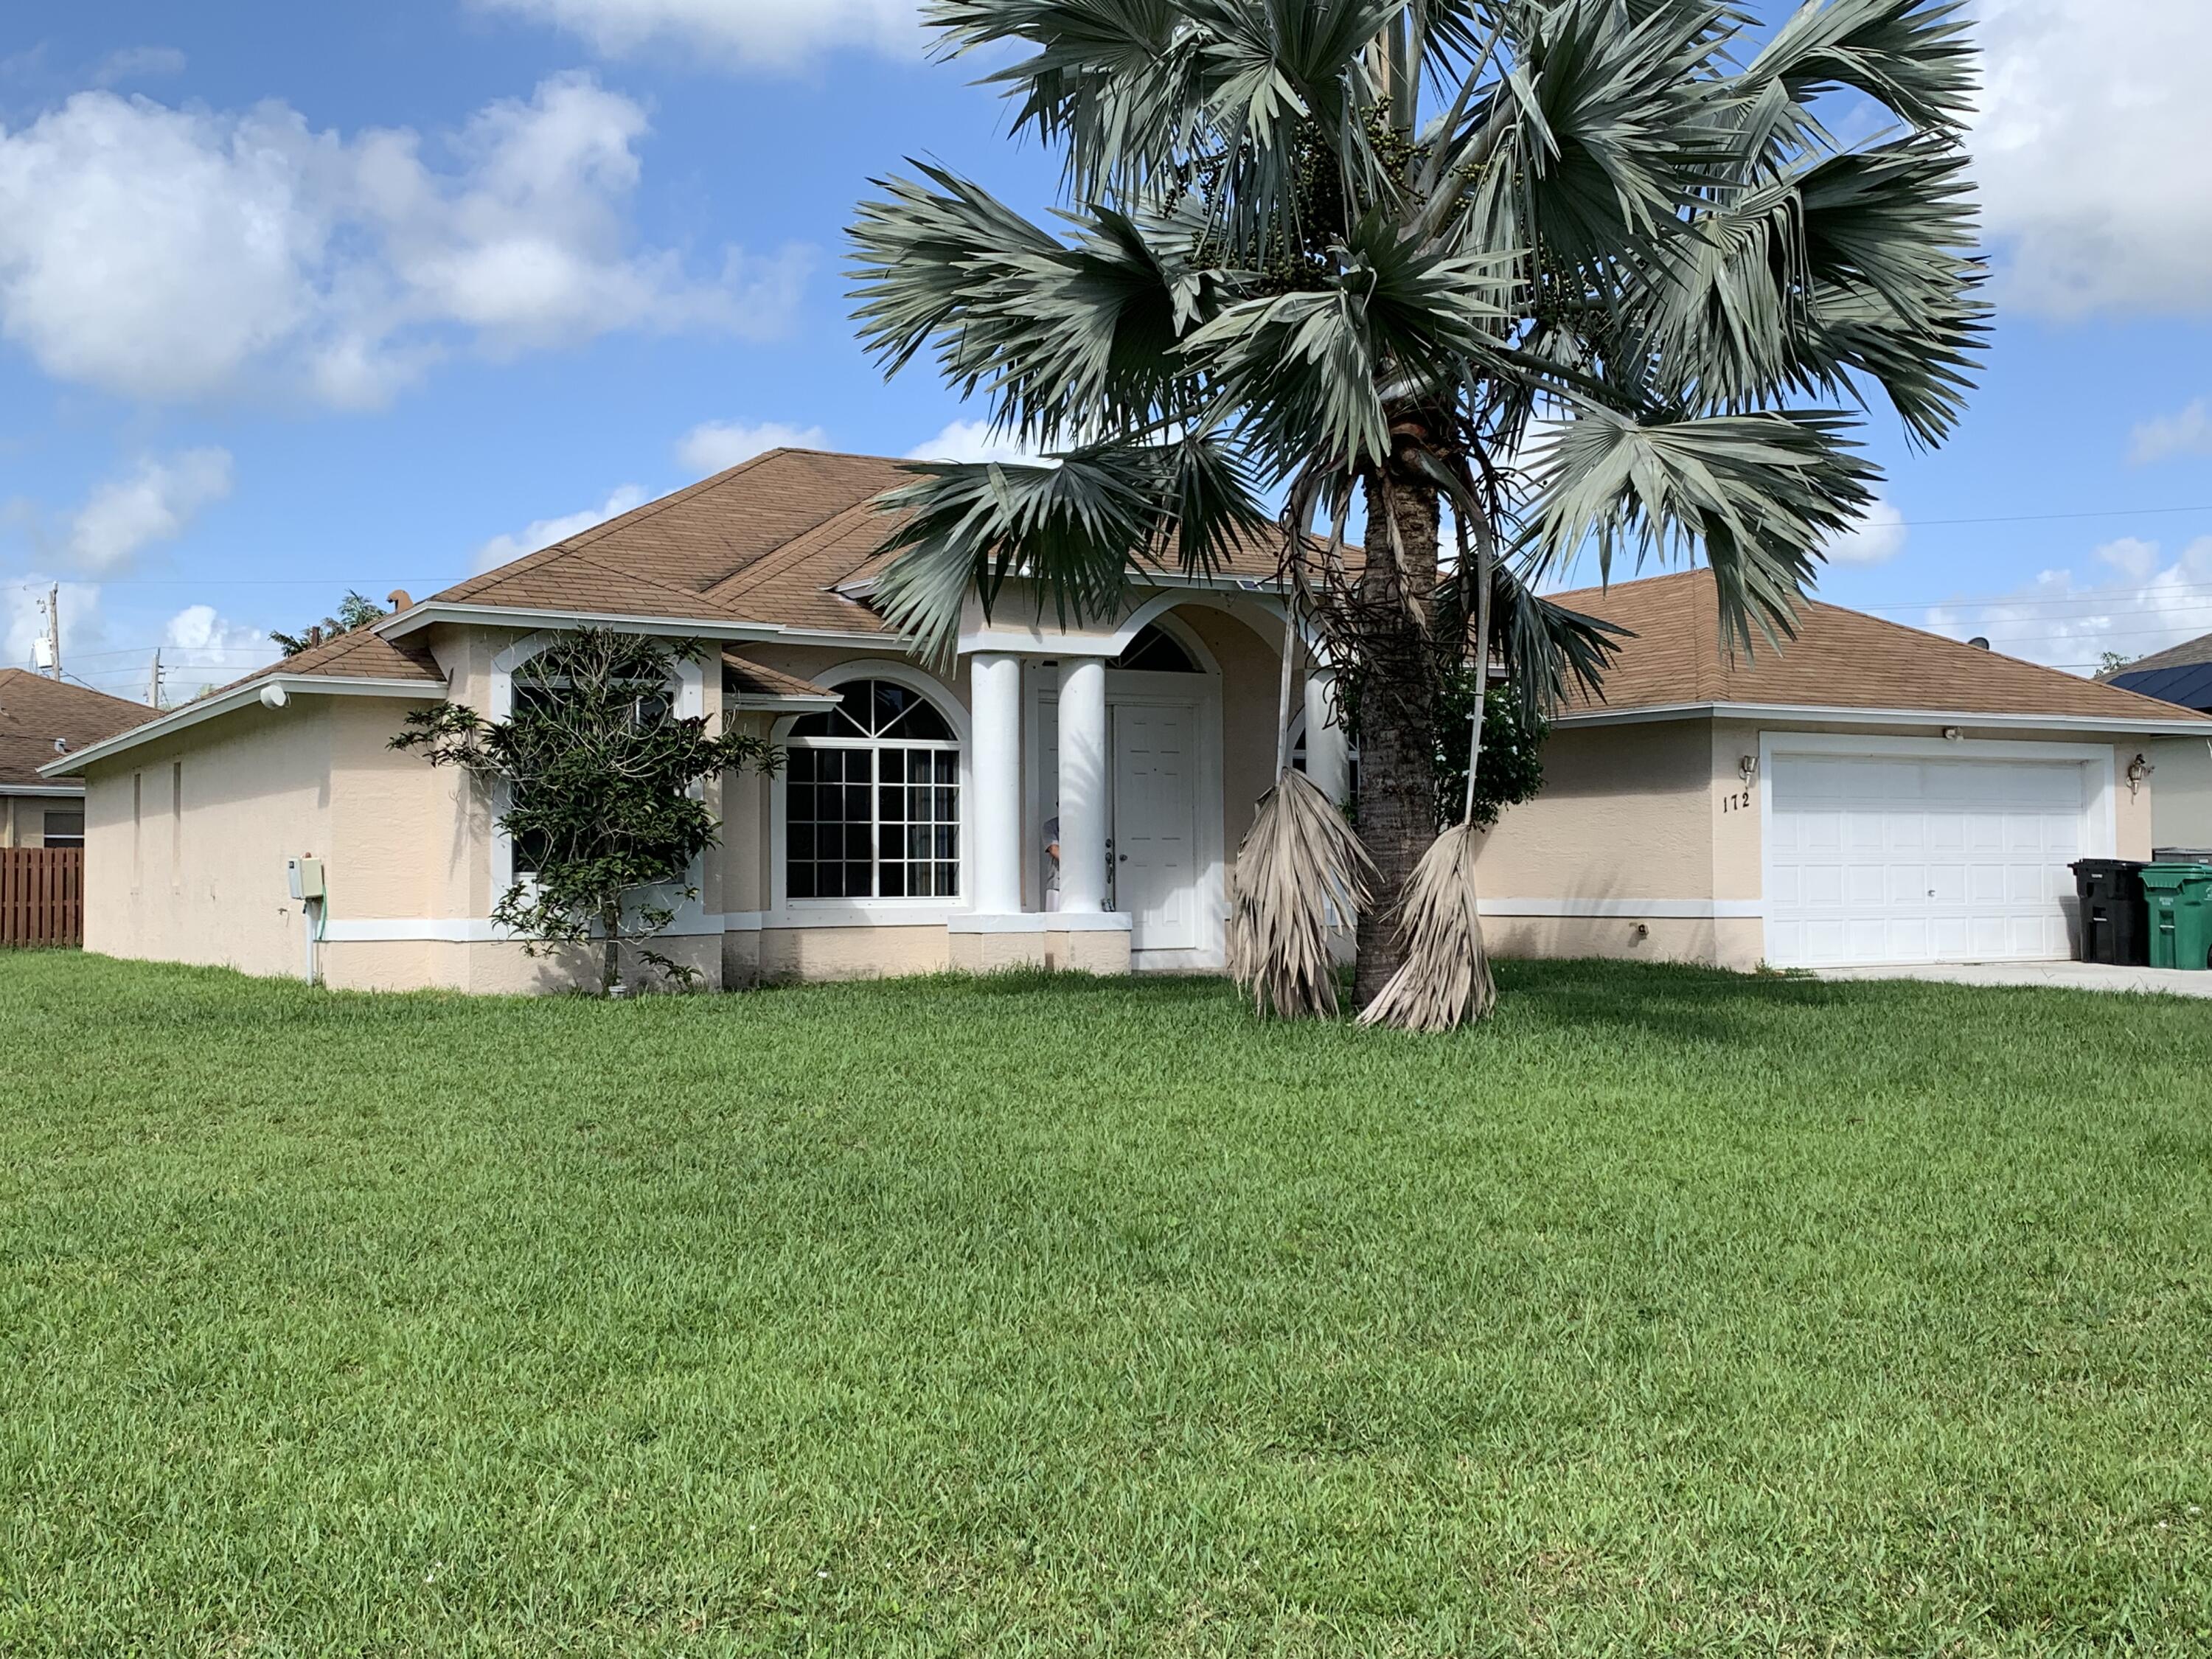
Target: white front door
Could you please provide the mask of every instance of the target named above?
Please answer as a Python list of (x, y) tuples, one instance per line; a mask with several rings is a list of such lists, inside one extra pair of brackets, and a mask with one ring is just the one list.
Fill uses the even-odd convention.
[(1200, 945), (1194, 789), (1196, 711), (1194, 704), (1119, 702), (1112, 708), (1114, 908), (1132, 917), (1132, 951), (1197, 949)]
[(1779, 754), (1772, 759), (1771, 815), (1767, 823), (1766, 958), (1778, 967), (1810, 967), (2063, 957), (2071, 953), (2068, 906), (2075, 884), (2067, 866), (2089, 852), (2090, 769), (2078, 762), (1893, 758), (1843, 754)]

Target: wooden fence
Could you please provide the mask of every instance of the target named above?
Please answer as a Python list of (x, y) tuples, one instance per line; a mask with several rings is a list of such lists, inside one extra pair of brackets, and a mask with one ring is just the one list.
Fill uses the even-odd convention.
[(82, 935), (83, 853), (82, 848), (0, 849), (0, 947), (80, 945)]

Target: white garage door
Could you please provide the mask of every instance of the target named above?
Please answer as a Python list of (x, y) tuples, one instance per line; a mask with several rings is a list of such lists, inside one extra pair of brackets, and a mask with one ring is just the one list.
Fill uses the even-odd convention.
[(2074, 762), (1891, 759), (1844, 755), (1778, 755), (1772, 759), (1767, 842), (1766, 957), (1778, 966), (1806, 967), (2064, 957), (2071, 952), (2068, 907), (2075, 889), (2068, 865), (2086, 854), (2091, 792), (2089, 768)]

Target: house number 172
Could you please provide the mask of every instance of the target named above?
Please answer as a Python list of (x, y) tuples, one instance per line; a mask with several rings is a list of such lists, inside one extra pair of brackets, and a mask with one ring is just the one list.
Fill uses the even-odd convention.
[(1730, 791), (1721, 798), (1723, 814), (1750, 809), (1753, 801), (1753, 793), (1748, 787), (1741, 791)]

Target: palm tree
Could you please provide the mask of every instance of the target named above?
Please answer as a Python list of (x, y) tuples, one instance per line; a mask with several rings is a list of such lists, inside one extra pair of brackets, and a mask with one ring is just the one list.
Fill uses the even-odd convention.
[[(987, 52), (1022, 130), (1065, 153), (1063, 230), (1041, 226), (941, 166), (879, 182), (855, 222), (857, 321), (889, 374), (928, 350), (954, 388), (988, 398), (999, 429), (1047, 457), (1036, 464), (927, 465), (885, 503), (902, 512), (882, 595), (892, 618), (941, 649), (970, 592), (989, 606), (1019, 574), (1067, 615), (1108, 614), (1146, 568), (1212, 568), (1227, 539), (1279, 522), (1287, 587), (1352, 687), (1361, 755), (1357, 822), (1387, 900), (1397, 901), (1442, 823), (1432, 763), (1440, 685), (1503, 653), (1532, 708), (1603, 674), (1606, 632), (1536, 598), (1575, 564), (1704, 559), (1713, 569), (1726, 649), (1779, 648), (1826, 543), (1856, 520), (1880, 478), (1852, 437), (1874, 400), (1887, 401), (1914, 441), (1937, 444), (1958, 418), (1986, 322), (1960, 133), (1975, 63), (1958, 0), (1810, 0), (1759, 40), (1759, 21), (1725, 0), (934, 0), (927, 13), (946, 53)], [(1389, 905), (1362, 915), (1356, 995), (1370, 1004), (1406, 961)], [(1474, 975), (1445, 1024), (1488, 1006), (1477, 936)], [(1364, 507), (1364, 550), (1346, 540)]]

